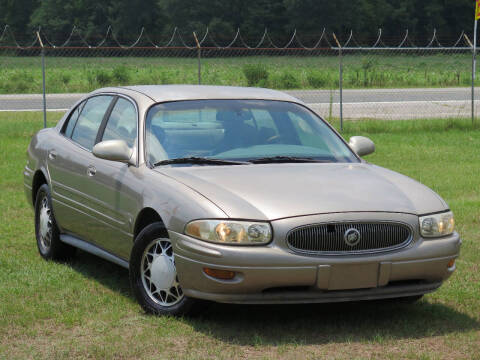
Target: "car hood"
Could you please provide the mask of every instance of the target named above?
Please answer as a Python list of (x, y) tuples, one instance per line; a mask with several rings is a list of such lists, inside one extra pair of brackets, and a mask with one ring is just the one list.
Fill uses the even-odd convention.
[(325, 213), (344, 212), (397, 212), (415, 214), (425, 214), (445, 210), (449, 207), (435, 192), (410, 178), (381, 167), (364, 163), (348, 164), (303, 163), (299, 164), (276, 164), (225, 166), (157, 167), (157, 171), (178, 181), (200, 193), (221, 208), (228, 217), (261, 220), (273, 220), (282, 218)]

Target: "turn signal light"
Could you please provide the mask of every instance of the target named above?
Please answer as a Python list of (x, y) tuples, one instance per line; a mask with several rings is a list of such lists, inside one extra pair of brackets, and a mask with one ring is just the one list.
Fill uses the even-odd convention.
[(452, 268), (455, 264), (455, 259), (452, 259), (448, 262), (447, 267), (448, 268)]
[(230, 280), (234, 278), (235, 276), (235, 272), (227, 270), (214, 269), (210, 268), (203, 268), (203, 271), (208, 275), (215, 278), (223, 280)]

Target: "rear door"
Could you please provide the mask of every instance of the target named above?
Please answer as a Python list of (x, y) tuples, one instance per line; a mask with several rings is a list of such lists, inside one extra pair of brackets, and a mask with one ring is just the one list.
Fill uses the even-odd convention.
[(90, 179), (92, 175), (90, 166), (94, 157), (92, 151), (99, 130), (103, 120), (110, 112), (116, 98), (111, 95), (97, 95), (86, 100), (75, 109), (62, 130), (63, 137), (55, 144), (51, 144), (48, 156), (48, 165), (52, 186), (52, 192), (53, 208), (57, 221), (63, 232), (70, 233), (90, 242), (96, 242), (94, 234), (98, 229), (98, 224), (94, 210), (96, 199), (89, 195)]

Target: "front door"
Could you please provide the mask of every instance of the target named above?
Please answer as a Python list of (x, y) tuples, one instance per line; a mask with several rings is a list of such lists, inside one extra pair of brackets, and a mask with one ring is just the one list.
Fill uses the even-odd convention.
[[(95, 199), (88, 205), (95, 214), (95, 221), (90, 238), (95, 238), (95, 243), (104, 249), (127, 260), (133, 243), (133, 236), (134, 218), (141, 205), (136, 195), (141, 186), (141, 178), (136, 166), (124, 163), (97, 158), (92, 156), (88, 165), (91, 172), (85, 191), (89, 198)], [(96, 142), (108, 140), (124, 140), (133, 150), (137, 145), (138, 114), (132, 101), (122, 97), (118, 97), (105, 123), (101, 126)]]

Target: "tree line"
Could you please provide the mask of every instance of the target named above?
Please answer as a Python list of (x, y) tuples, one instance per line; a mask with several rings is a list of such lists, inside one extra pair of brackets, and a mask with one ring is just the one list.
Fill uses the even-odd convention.
[(337, 33), (343, 40), (352, 29), (358, 42), (372, 41), (379, 28), (383, 28), (384, 42), (399, 43), (407, 28), (415, 41), (427, 41), (435, 27), (440, 38), (452, 41), (464, 30), (470, 35), (473, 29), (474, 0), (431, 0), (427, 1), (409, 0), (261, 0), (252, 1), (230, 0), (37, 0), (1, 0), (0, 5), (0, 24), (8, 24), (18, 40), (30, 38), (39, 25), (52, 40), (61, 41), (67, 37), (75, 24), (85, 37), (94, 40), (103, 36), (110, 24), (118, 40), (129, 41), (136, 38), (144, 26), (152, 41), (159, 41), (171, 35), (174, 27), (178, 27), (182, 34), (201, 33), (208, 27), (217, 42), (230, 41), (239, 27), (246, 42), (256, 42), (267, 27), (272, 39), (280, 44), (287, 42), (295, 28), (306, 45), (316, 41), (324, 28)]

